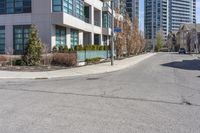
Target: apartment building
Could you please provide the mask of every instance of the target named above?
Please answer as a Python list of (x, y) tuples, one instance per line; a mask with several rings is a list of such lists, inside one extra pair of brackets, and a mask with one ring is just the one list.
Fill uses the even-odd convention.
[(1, 0), (0, 3), (0, 54), (23, 54), (26, 47), (31, 25), (36, 25), (39, 32), (39, 36), (44, 44), (46, 45), (49, 50), (56, 46), (63, 45), (67, 45), (69, 48), (79, 44), (80, 45), (93, 44), (106, 45), (109, 43), (109, 39), (111, 35), (111, 11), (110, 2), (104, 3), (100, 0)]
[(132, 22), (135, 17), (138, 18), (139, 21), (139, 0), (126, 0), (126, 11), (129, 15), (130, 19), (131, 17)]
[(196, 0), (145, 0), (145, 20), (144, 25), (145, 29), (145, 37), (148, 39), (154, 40), (156, 37), (157, 32), (162, 31), (164, 35), (165, 40), (166, 39), (168, 34), (173, 32), (177, 32), (181, 24), (188, 23), (195, 23), (196, 21)]

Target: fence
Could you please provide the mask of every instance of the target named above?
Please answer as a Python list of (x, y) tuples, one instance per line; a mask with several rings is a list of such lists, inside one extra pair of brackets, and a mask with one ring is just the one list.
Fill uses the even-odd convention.
[(110, 58), (110, 51), (105, 50), (103, 51), (104, 50), (100, 51), (90, 50), (86, 50), (84, 51), (77, 51), (77, 61), (80, 62), (87, 60), (85, 59), (90, 59), (98, 57), (100, 57), (104, 59)]

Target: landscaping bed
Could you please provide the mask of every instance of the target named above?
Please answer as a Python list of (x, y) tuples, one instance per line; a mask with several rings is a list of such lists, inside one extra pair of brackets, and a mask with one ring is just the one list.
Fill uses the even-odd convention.
[(39, 72), (52, 71), (65, 69), (72, 68), (72, 67), (57, 66), (0, 66), (0, 70), (5, 71), (13, 71), (28, 72)]

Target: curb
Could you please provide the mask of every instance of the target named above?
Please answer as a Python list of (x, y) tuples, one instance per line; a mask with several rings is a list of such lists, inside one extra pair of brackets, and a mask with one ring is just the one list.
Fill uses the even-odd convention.
[[(113, 72), (125, 69), (135, 65), (157, 54), (155, 53), (149, 53), (141, 55), (140, 55), (125, 59), (120, 62), (119, 60), (114, 66), (110, 66), (110, 63), (103, 63), (98, 65), (94, 65), (86, 66), (78, 68), (73, 68), (65, 70), (60, 70), (45, 72), (16, 72), (4, 71), (0, 71), (0, 75), (5, 75), (1, 77), (0, 78), (1, 79), (26, 79), (39, 80), (43, 80), (59, 78), (73, 77), (80, 76), (92, 75)], [(120, 64), (121, 62), (125, 63), (129, 62), (129, 64), (125, 65)], [(94, 66), (95, 68), (97, 71), (94, 70)], [(130, 60), (132, 60), (132, 61), (130, 64)]]

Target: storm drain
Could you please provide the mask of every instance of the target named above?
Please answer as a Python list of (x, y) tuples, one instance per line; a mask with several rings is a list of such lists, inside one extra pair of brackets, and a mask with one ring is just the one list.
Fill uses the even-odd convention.
[(87, 78), (87, 80), (97, 80), (101, 78), (99, 78), (91, 77), (93, 78)]

